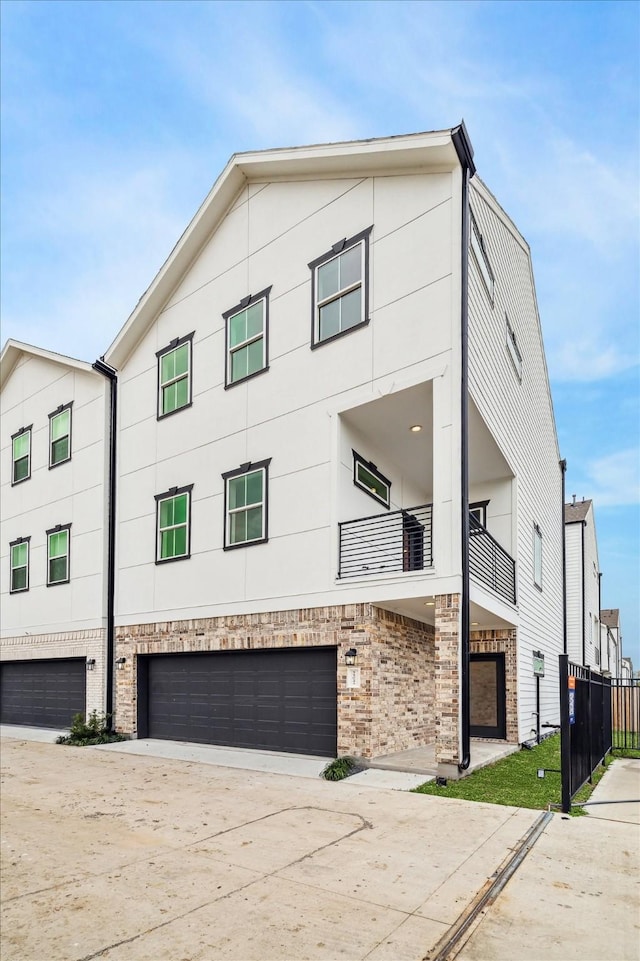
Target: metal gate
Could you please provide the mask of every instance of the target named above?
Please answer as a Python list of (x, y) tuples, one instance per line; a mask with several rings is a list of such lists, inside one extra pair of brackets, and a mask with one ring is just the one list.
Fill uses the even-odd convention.
[(570, 812), (572, 798), (583, 785), (591, 779), (593, 771), (605, 758), (612, 748), (612, 718), (611, 679), (580, 665), (570, 663), (567, 654), (559, 655), (561, 731), (562, 810), (566, 813)]
[(611, 678), (612, 733), (612, 745), (613, 751), (627, 749), (640, 750), (640, 678)]

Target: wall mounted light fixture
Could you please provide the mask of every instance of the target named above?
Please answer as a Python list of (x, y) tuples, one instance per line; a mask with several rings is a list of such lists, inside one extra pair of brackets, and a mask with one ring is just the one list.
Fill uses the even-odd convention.
[(125, 666), (126, 661), (126, 657), (120, 657), (116, 659), (116, 666), (118, 670), (123, 670)]
[(357, 656), (357, 651), (354, 647), (345, 652), (345, 662), (347, 666), (353, 666), (356, 664)]
[(88, 671), (92, 671), (95, 669), (95, 665), (96, 663), (95, 658), (87, 657), (86, 660), (86, 670)]

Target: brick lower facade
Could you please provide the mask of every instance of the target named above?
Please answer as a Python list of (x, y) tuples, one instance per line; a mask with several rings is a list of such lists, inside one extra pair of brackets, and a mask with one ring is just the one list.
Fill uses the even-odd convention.
[(435, 726), (436, 760), (438, 765), (457, 766), (461, 761), (460, 752), (460, 594), (446, 594), (435, 596), (435, 673), (436, 717)]
[(43, 660), (69, 658), (95, 659), (94, 670), (87, 671), (86, 686), (86, 712), (88, 716), (93, 710), (104, 714), (106, 693), (106, 631), (100, 628), (56, 633), (26, 635), (2, 638), (0, 642), (0, 661), (10, 661)]
[[(135, 736), (137, 732), (137, 655), (331, 646), (337, 647), (337, 683), (338, 753), (370, 758), (430, 743), (435, 737), (434, 632), (428, 625), (381, 609), (368, 603), (268, 613), (122, 626), (116, 629), (116, 658), (126, 658), (122, 669), (115, 672), (117, 730)], [(347, 668), (344, 655), (352, 647), (356, 647), (361, 686), (347, 688)]]

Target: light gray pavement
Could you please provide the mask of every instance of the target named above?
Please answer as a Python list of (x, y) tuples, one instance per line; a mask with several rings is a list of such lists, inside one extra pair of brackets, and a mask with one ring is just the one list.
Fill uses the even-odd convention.
[(520, 867), (493, 904), (480, 917), (469, 938), (459, 952), (450, 955), (460, 961), (542, 961), (637, 961), (640, 957), (640, 829), (637, 824), (640, 807), (640, 760), (617, 759), (613, 761), (592, 795), (593, 800), (606, 802), (588, 807), (590, 817), (572, 818), (556, 814)]
[(370, 961), (420, 961), (433, 949), (530, 828), (538, 812), (369, 788), (349, 780), (339, 783), (110, 750), (72, 748), (5, 737), (2, 742), (2, 961), (244, 961), (366, 959)]

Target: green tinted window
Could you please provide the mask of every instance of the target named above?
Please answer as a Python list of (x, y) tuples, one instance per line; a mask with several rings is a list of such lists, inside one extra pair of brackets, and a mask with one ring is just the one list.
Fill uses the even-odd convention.
[(69, 530), (62, 530), (48, 535), (48, 583), (51, 584), (68, 581), (68, 562)]
[(190, 342), (186, 342), (173, 350), (167, 352), (160, 357), (160, 373), (161, 415), (167, 414), (179, 409), (188, 405), (190, 401)]
[(59, 463), (68, 460), (70, 456), (70, 437), (71, 415), (70, 409), (67, 409), (51, 417), (50, 424), (50, 466), (54, 466)]
[(375, 499), (381, 502), (388, 508), (390, 504), (390, 483), (380, 474), (379, 474), (373, 465), (367, 465), (360, 460), (358, 455), (354, 455), (354, 464), (355, 468), (354, 477), (354, 483)]
[(31, 431), (27, 430), (13, 439), (12, 446), (13, 471), (12, 476), (12, 482), (16, 483), (30, 476), (30, 451)]
[(228, 535), (230, 544), (239, 544), (261, 539), (265, 536), (263, 520), (264, 484), (265, 471), (261, 469), (247, 474), (229, 479), (228, 484)]
[(188, 555), (188, 530), (189, 494), (184, 493), (174, 497), (166, 498), (159, 502), (158, 518), (159, 534), (159, 560), (182, 557)]
[(25, 541), (24, 543), (12, 545), (11, 550), (11, 575), (10, 592), (16, 592), (28, 589), (28, 568), (29, 544)]
[(266, 301), (262, 299), (228, 318), (229, 359), (228, 370), (228, 379), (230, 383), (234, 383), (265, 368), (264, 329), (265, 307)]

